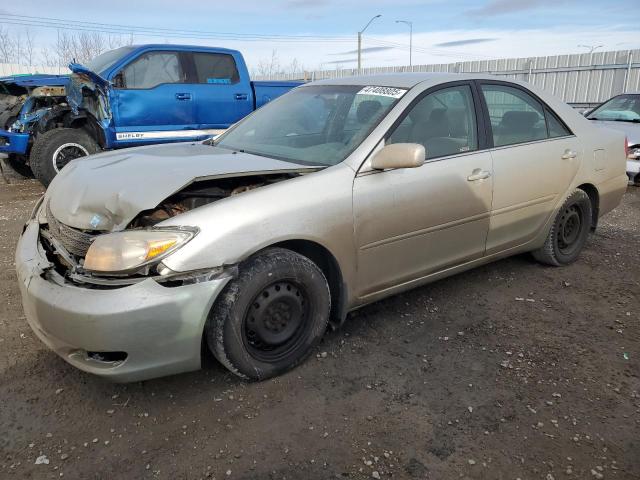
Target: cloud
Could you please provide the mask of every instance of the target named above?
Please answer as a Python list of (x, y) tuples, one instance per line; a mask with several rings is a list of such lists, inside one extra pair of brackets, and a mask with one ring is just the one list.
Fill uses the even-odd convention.
[[(361, 49), (361, 53), (370, 53), (383, 51), (388, 50), (395, 48), (396, 47), (366, 47), (368, 48), (363, 48)], [(338, 53), (333, 53), (329, 55), (350, 55), (357, 54), (359, 50), (352, 50), (350, 51)]]
[(497, 40), (496, 38), (476, 38), (474, 39), (468, 39), (452, 41), (442, 42), (444, 43), (438, 43), (433, 46), (437, 47), (451, 47), (467, 45), (489, 42)]
[(566, 3), (572, 0), (491, 0), (488, 3), (481, 7), (468, 10), (467, 13), (478, 16), (493, 16), (502, 15), (529, 10), (533, 10), (539, 8), (549, 6), (556, 6), (561, 3)]
[(332, 64), (336, 64), (353, 63), (357, 62), (357, 58), (353, 58), (351, 59), (338, 60), (334, 61), (324, 62), (322, 63), (326, 65)]

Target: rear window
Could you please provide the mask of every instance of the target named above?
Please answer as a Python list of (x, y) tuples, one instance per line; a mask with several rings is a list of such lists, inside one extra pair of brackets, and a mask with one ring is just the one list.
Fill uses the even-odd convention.
[(197, 83), (225, 85), (234, 84), (239, 82), (239, 73), (233, 56), (226, 54), (192, 53), (193, 57)]

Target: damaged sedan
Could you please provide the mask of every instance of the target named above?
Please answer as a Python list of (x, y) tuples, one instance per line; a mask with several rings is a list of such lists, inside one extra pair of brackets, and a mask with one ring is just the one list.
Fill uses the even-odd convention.
[(514, 254), (529, 252), (546, 265), (563, 266), (575, 261), (599, 218), (619, 205), (626, 187), (624, 134), (595, 127), (567, 105), (521, 82), (500, 81), (488, 76), (444, 74), (400, 74), (330, 80), (300, 86), (250, 115), (213, 141), (149, 146), (103, 153), (72, 162), (55, 178), (26, 225), (17, 247), (16, 265), (26, 318), (39, 338), (66, 361), (82, 370), (117, 381), (133, 381), (198, 369), (206, 348), (230, 371), (245, 379), (259, 380), (278, 375), (303, 362), (329, 328), (338, 328), (350, 311), (393, 294)]

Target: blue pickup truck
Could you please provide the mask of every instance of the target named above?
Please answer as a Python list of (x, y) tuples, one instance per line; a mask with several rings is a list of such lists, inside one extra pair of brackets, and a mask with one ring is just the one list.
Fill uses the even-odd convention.
[(48, 102), (37, 101), (29, 94), (16, 117), (0, 127), (0, 153), (9, 153), (12, 164), (28, 166), (43, 184), (48, 185), (60, 169), (71, 160), (104, 150), (157, 143), (198, 140), (216, 135), (264, 104), (297, 86), (300, 82), (252, 82), (242, 55), (239, 51), (219, 48), (169, 45), (124, 46), (104, 53), (85, 65), (72, 63), (70, 77), (53, 77), (55, 86), (47, 85), (49, 89), (64, 88), (64, 95), (57, 89), (37, 98), (48, 98)]

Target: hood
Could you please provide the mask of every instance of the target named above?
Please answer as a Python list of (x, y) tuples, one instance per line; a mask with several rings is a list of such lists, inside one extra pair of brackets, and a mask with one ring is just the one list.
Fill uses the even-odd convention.
[(3, 77), (0, 77), (0, 84), (9, 84), (24, 87), (53, 86), (64, 86), (68, 84), (69, 80), (69, 75), (54, 75), (36, 74), (34, 75), (19, 75)]
[(249, 154), (236, 152), (200, 143), (177, 143), (165, 145), (154, 145), (104, 153), (73, 161), (56, 176), (45, 194), (45, 203), (49, 202), (50, 211), (56, 219), (65, 224), (78, 229), (107, 231), (124, 229), (140, 211), (153, 209), (170, 196), (195, 181), (216, 178), (280, 172), (297, 172), (319, 168)]
[(590, 120), (590, 123), (602, 127), (616, 130), (625, 133), (629, 141), (629, 145), (635, 145), (640, 144), (640, 123), (617, 121), (594, 120)]
[(96, 73), (84, 66), (80, 64), (76, 63), (69, 64), (69, 68), (73, 73), (87, 76), (90, 80), (98, 86), (105, 88), (109, 86), (109, 82), (105, 79)]

